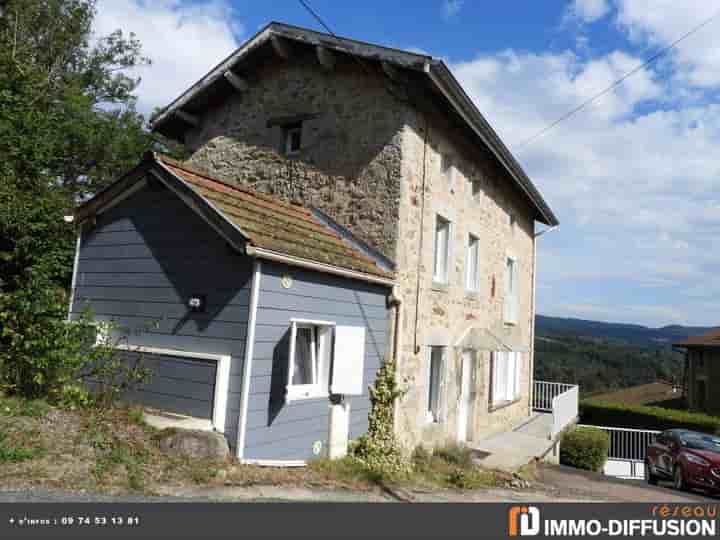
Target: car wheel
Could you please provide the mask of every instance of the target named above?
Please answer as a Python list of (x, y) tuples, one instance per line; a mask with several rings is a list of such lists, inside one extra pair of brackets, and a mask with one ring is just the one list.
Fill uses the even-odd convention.
[(645, 464), (645, 477), (649, 485), (658, 485), (658, 476), (654, 473), (654, 469), (651, 463), (646, 461)]
[(674, 485), (675, 489), (683, 491), (686, 490), (686, 484), (683, 471), (681, 466), (677, 465), (674, 470)]

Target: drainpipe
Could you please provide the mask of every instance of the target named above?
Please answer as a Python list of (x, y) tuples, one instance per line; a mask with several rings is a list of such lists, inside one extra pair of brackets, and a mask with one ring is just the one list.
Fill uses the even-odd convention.
[[(391, 325), (392, 347), (392, 352), (390, 357), (395, 363), (395, 370), (396, 383), (399, 384), (397, 378), (399, 371), (399, 364), (402, 348), (402, 333), (401, 329), (402, 317), (402, 300), (399, 293), (400, 289), (399, 285), (393, 285), (392, 292), (388, 299), (388, 303), (392, 310)], [(398, 431), (399, 399), (395, 399), (393, 407), (393, 430), (396, 435)]]
[(536, 294), (537, 249), (537, 239), (544, 234), (558, 228), (558, 224), (533, 234), (533, 259), (532, 280), (531, 313), (530, 367), (529, 386), (529, 404), (531, 414), (534, 400), (534, 366), (535, 344)]

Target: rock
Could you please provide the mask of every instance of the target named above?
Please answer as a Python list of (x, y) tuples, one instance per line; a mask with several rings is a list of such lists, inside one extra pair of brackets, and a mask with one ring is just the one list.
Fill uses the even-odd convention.
[(159, 448), (166, 453), (202, 459), (205, 458), (223, 460), (229, 458), (230, 453), (227, 441), (222, 434), (215, 432), (199, 430), (169, 429), (160, 432), (157, 436)]

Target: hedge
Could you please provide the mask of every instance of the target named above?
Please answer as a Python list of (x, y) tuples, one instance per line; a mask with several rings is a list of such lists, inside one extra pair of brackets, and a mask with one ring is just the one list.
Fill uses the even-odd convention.
[(560, 463), (580, 469), (601, 472), (607, 460), (610, 443), (610, 435), (602, 430), (590, 427), (577, 427), (563, 435), (560, 446)]
[(720, 432), (720, 418), (704, 414), (658, 407), (629, 405), (590, 400), (585, 400), (580, 403), (580, 416), (582, 424), (587, 424), (663, 431), (668, 429), (681, 428), (714, 434)]

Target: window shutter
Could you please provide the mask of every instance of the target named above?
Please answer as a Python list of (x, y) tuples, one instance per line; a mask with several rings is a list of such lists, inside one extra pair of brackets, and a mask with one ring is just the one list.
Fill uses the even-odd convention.
[(335, 326), (335, 342), (333, 360), (332, 378), (330, 389), (332, 394), (355, 395), (361, 395), (363, 391), (364, 357), (365, 341), (365, 327)]
[(513, 352), (506, 353), (507, 363), (507, 378), (505, 387), (506, 389), (506, 394), (505, 399), (512, 402), (515, 398), (515, 385), (517, 369), (516, 356), (517, 353)]
[(512, 322), (518, 322), (519, 302), (519, 293), (518, 289), (519, 277), (519, 265), (516, 259), (513, 263), (512, 282)]
[(448, 351), (446, 347), (443, 351), (441, 363), (439, 371), (439, 377), (438, 408), (438, 422), (445, 422), (447, 414), (446, 398), (447, 390), (447, 377)]
[(294, 369), (294, 360), (297, 329), (297, 324), (292, 321), (290, 328), (289, 347), (287, 359), (287, 369), (286, 392), (286, 400), (290, 401), (292, 398), (290, 391), (292, 385), (292, 381)]

